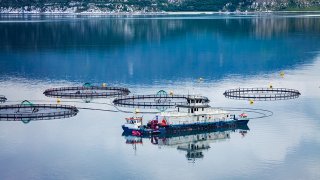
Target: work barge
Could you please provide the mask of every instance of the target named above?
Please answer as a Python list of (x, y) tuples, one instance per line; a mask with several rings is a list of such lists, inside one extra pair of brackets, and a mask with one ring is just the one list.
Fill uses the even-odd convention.
[(209, 106), (209, 99), (205, 97), (201, 96), (193, 95), (187, 95), (185, 104), (179, 104), (175, 106), (175, 110), (171, 111), (166, 111), (158, 113), (153, 119), (148, 121), (144, 126), (142, 117), (136, 117), (126, 118), (126, 123), (122, 127), (125, 133), (134, 135), (139, 136), (143, 136), (153, 134), (172, 134), (181, 132), (196, 131), (201, 131), (218, 129), (223, 128), (232, 128), (240, 126), (247, 125), (249, 120), (246, 114), (243, 113), (237, 116), (226, 111), (218, 108), (214, 108)]

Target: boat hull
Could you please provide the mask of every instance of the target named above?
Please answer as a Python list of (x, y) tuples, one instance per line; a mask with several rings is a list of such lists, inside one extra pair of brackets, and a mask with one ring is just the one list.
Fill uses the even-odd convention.
[(249, 120), (233, 120), (231, 121), (225, 121), (227, 122), (222, 121), (218, 122), (202, 123), (187, 124), (179, 125), (171, 125), (159, 128), (161, 134), (165, 134), (170, 133), (168, 134), (175, 133), (193, 131), (206, 131), (218, 129), (224, 129), (235, 128), (245, 126), (248, 124)]
[(135, 129), (124, 126), (122, 126), (122, 128), (124, 132), (124, 134), (130, 135), (135, 134), (137, 133), (135, 132), (139, 132), (142, 135), (149, 135), (161, 133), (159, 132), (161, 131), (152, 129), (145, 128), (141, 128)]
[(137, 132), (144, 136), (154, 134), (174, 134), (184, 132), (203, 131), (207, 131), (225, 129), (236, 128), (247, 127), (247, 122), (248, 124), (249, 120), (233, 120), (231, 121), (222, 121), (218, 122), (202, 123), (187, 124), (175, 125), (160, 126), (159, 129), (153, 129), (145, 128), (133, 129), (123, 126), (122, 127), (124, 131), (124, 135), (125, 134), (131, 135), (136, 133)]

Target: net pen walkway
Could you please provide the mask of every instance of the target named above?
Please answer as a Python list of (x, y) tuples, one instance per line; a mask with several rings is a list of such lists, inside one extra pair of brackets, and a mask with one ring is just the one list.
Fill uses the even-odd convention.
[(233, 89), (227, 90), (222, 94), (226, 97), (231, 99), (244, 100), (249, 100), (266, 101), (285, 100), (298, 98), (301, 94), (298, 90), (285, 88), (240, 88), (236, 89)]

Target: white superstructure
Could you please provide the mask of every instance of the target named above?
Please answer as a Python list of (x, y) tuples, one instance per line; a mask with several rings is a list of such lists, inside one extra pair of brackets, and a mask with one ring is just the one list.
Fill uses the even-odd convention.
[(177, 106), (175, 111), (163, 112), (159, 113), (158, 115), (161, 119), (161, 117), (167, 121), (167, 124), (172, 125), (186, 124), (203, 123), (207, 123), (233, 120), (235, 119), (234, 115), (232, 115), (228, 112), (224, 110), (216, 108), (213, 108), (208, 105), (209, 101), (208, 99), (202, 96), (188, 96), (187, 103), (189, 104), (185, 105), (181, 105)]
[(139, 130), (142, 125), (142, 117), (129, 117), (131, 118), (126, 118), (126, 122), (123, 126), (129, 129), (135, 130)]

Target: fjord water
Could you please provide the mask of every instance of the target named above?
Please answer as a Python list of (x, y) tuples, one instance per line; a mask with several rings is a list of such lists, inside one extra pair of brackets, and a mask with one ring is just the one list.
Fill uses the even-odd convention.
[[(135, 94), (153, 94), (160, 90), (172, 91), (176, 94), (203, 94), (211, 100), (210, 105), (220, 107), (243, 107), (269, 110), (273, 112), (273, 116), (251, 120), (248, 125), (250, 129), (244, 136), (239, 131), (229, 132), (227, 136), (214, 141), (206, 141), (210, 148), (202, 151), (202, 158), (187, 158), (187, 152), (176, 146), (151, 144), (151, 139), (138, 139), (142, 144), (130, 145), (122, 134), (121, 125), (126, 117), (133, 115), (124, 113), (80, 110), (77, 116), (67, 119), (40, 121), (33, 121), (27, 124), (20, 122), (0, 122), (0, 179), (172, 179), (316, 179), (320, 179), (320, 132), (320, 43), (320, 16), (316, 14), (251, 14), (243, 15), (148, 16), (130, 16), (4, 15), (0, 15), (0, 93), (8, 98), (7, 104), (14, 104), (26, 99), (35, 102), (56, 103), (56, 99), (46, 97), (42, 94), (45, 89), (55, 87), (80, 85), (86, 82), (128, 87)], [(267, 87), (271, 84), (275, 87), (281, 87), (297, 89), (302, 93), (298, 99), (283, 101), (254, 102), (251, 106), (247, 101), (226, 99), (222, 94), (227, 89), (241, 87)], [(76, 102), (67, 102), (62, 99), (62, 104), (104, 109), (117, 109), (111, 105)], [(146, 120), (154, 116), (149, 114), (143, 114)], [(111, 102), (111, 100), (94, 100), (93, 102)], [(251, 116), (258, 116), (254, 113), (247, 112)], [(201, 77), (203, 82), (197, 81)], [(285, 74), (282, 78), (280, 72)]]

